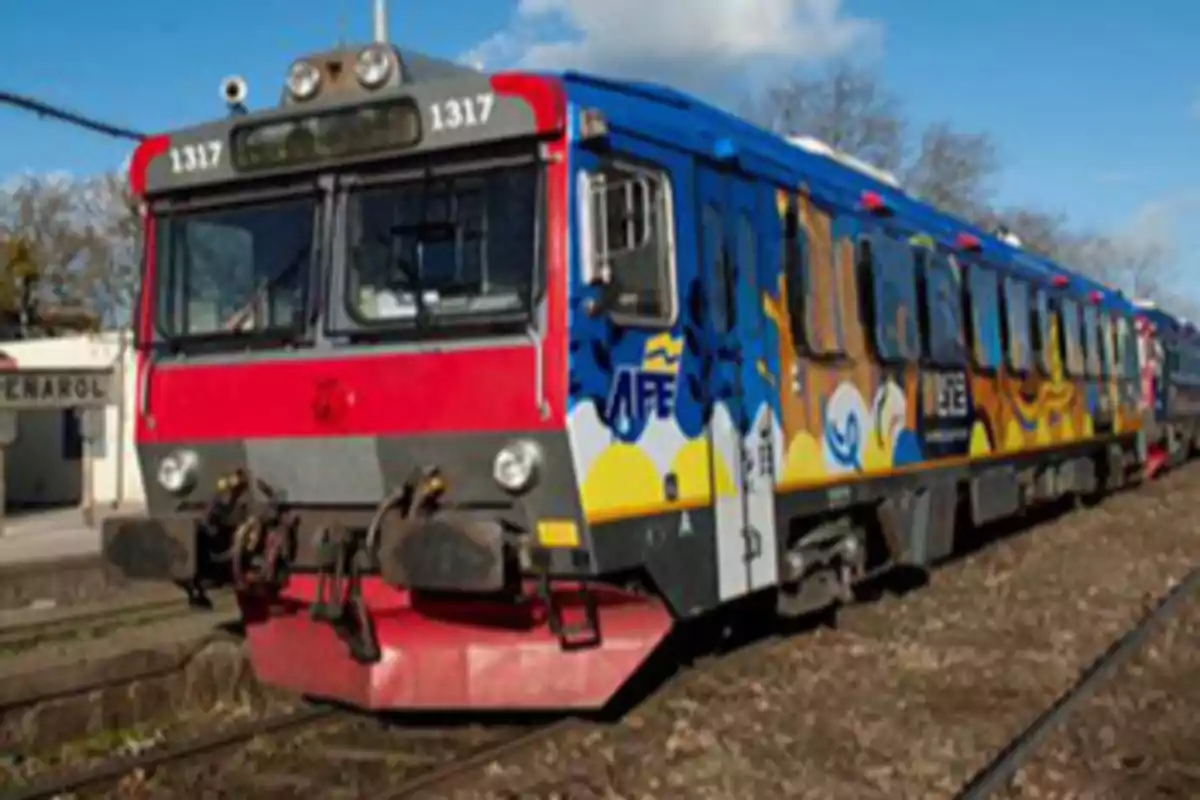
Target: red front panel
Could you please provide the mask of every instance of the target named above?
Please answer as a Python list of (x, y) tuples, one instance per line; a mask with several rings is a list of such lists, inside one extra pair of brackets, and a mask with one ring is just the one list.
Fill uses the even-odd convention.
[[(309, 436), (561, 428), (565, 423), (566, 382), (567, 192), (568, 170), (563, 139), (565, 100), (558, 82), (517, 73), (493, 77), (496, 92), (523, 97), (536, 112), (540, 131), (559, 133), (548, 143), (546, 224), (547, 326), (542, 344), (541, 373), (533, 343), (429, 352), (358, 353), (348, 357), (314, 358), (294, 355), (276, 360), (214, 365), (159, 366), (139, 356), (139, 385), (143, 393), (137, 423), (137, 440), (144, 442), (283, 436)], [(140, 194), (149, 161), (164, 154), (170, 143), (166, 137), (150, 137), (137, 149), (131, 168), (131, 188)], [(138, 322), (141, 341), (152, 340), (153, 291), (142, 294)], [(143, 281), (153, 287), (155, 276), (154, 258), (148, 258)], [(154, 254), (154, 225), (146, 218), (146, 248)]]
[(551, 414), (544, 418), (538, 406), (536, 353), (532, 342), (517, 346), (467, 349), (447, 352), (358, 354), (352, 357), (314, 359), (298, 357), (280, 361), (162, 367), (149, 364), (145, 411), (138, 419), (138, 438), (143, 442), (281, 436), (371, 435), (478, 430), (533, 430), (563, 425), (561, 391), (548, 391)]

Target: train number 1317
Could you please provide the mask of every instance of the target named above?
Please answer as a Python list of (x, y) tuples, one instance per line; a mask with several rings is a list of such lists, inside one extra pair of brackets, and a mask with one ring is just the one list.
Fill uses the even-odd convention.
[(433, 103), (429, 106), (432, 132), (450, 131), (464, 128), (470, 128), (487, 124), (494, 106), (495, 96), (491, 92), (477, 95), (446, 99)]

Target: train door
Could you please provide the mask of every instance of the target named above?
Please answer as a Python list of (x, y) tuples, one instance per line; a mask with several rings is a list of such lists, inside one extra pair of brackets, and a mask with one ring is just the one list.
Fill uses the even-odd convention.
[(697, 173), (697, 213), (701, 242), (701, 269), (709, 305), (706, 328), (713, 358), (708, 380), (708, 396), (711, 407), (710, 434), (720, 596), (725, 599), (772, 586), (778, 581), (775, 527), (773, 431), (767, 396), (770, 383), (765, 364), (763, 327), (765, 323), (760, 284), (765, 249), (759, 235), (760, 187), (737, 172), (699, 163)]

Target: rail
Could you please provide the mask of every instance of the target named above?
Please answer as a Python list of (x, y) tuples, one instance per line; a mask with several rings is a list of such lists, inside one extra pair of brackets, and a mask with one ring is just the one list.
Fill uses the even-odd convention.
[(1077, 706), (1103, 684), (1113, 671), (1133, 655), (1157, 625), (1172, 615), (1194, 590), (1200, 589), (1200, 568), (1195, 568), (1159, 599), (1137, 624), (1117, 640), (1088, 667), (1084, 670), (1076, 682), (1017, 736), (994, 758), (971, 779), (956, 797), (960, 800), (982, 800), (1004, 789), (1023, 765), (1029, 761), (1048, 734), (1068, 717)]

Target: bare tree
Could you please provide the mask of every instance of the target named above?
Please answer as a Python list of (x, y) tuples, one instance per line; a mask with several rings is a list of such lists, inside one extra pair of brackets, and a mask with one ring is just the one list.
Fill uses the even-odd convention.
[(26, 300), (42, 306), (87, 308), (108, 324), (124, 323), (136, 291), (139, 226), (135, 204), (120, 177), (110, 174), (81, 179), (68, 176), (30, 176), (14, 180), (0, 190), (0, 239), (12, 253), (19, 247), (27, 276), (13, 275), (14, 259), (10, 258), (0, 282), (0, 309), (16, 310), (20, 285), (33, 288)]
[(997, 172), (999, 164), (995, 145), (987, 134), (954, 131), (948, 123), (941, 122), (930, 126), (923, 132), (913, 161), (904, 169), (902, 182), (906, 191), (943, 210), (968, 218), (977, 219), (987, 211), (988, 180)]
[(989, 135), (956, 131), (948, 123), (940, 122), (926, 128), (916, 142), (910, 142), (901, 102), (883, 83), (877, 72), (840, 60), (818, 74), (793, 76), (770, 88), (746, 103), (743, 113), (751, 120), (781, 134), (813, 136), (831, 146), (878, 167), (899, 174), (907, 191), (952, 213), (975, 218), (986, 211), (987, 183), (998, 169), (997, 151)]
[(900, 100), (885, 88), (875, 73), (846, 61), (838, 61), (814, 76), (796, 75), (772, 87), (747, 103), (744, 112), (748, 118), (780, 134), (812, 136), (837, 149), (855, 156), (885, 170), (897, 170), (903, 162), (905, 127)]

